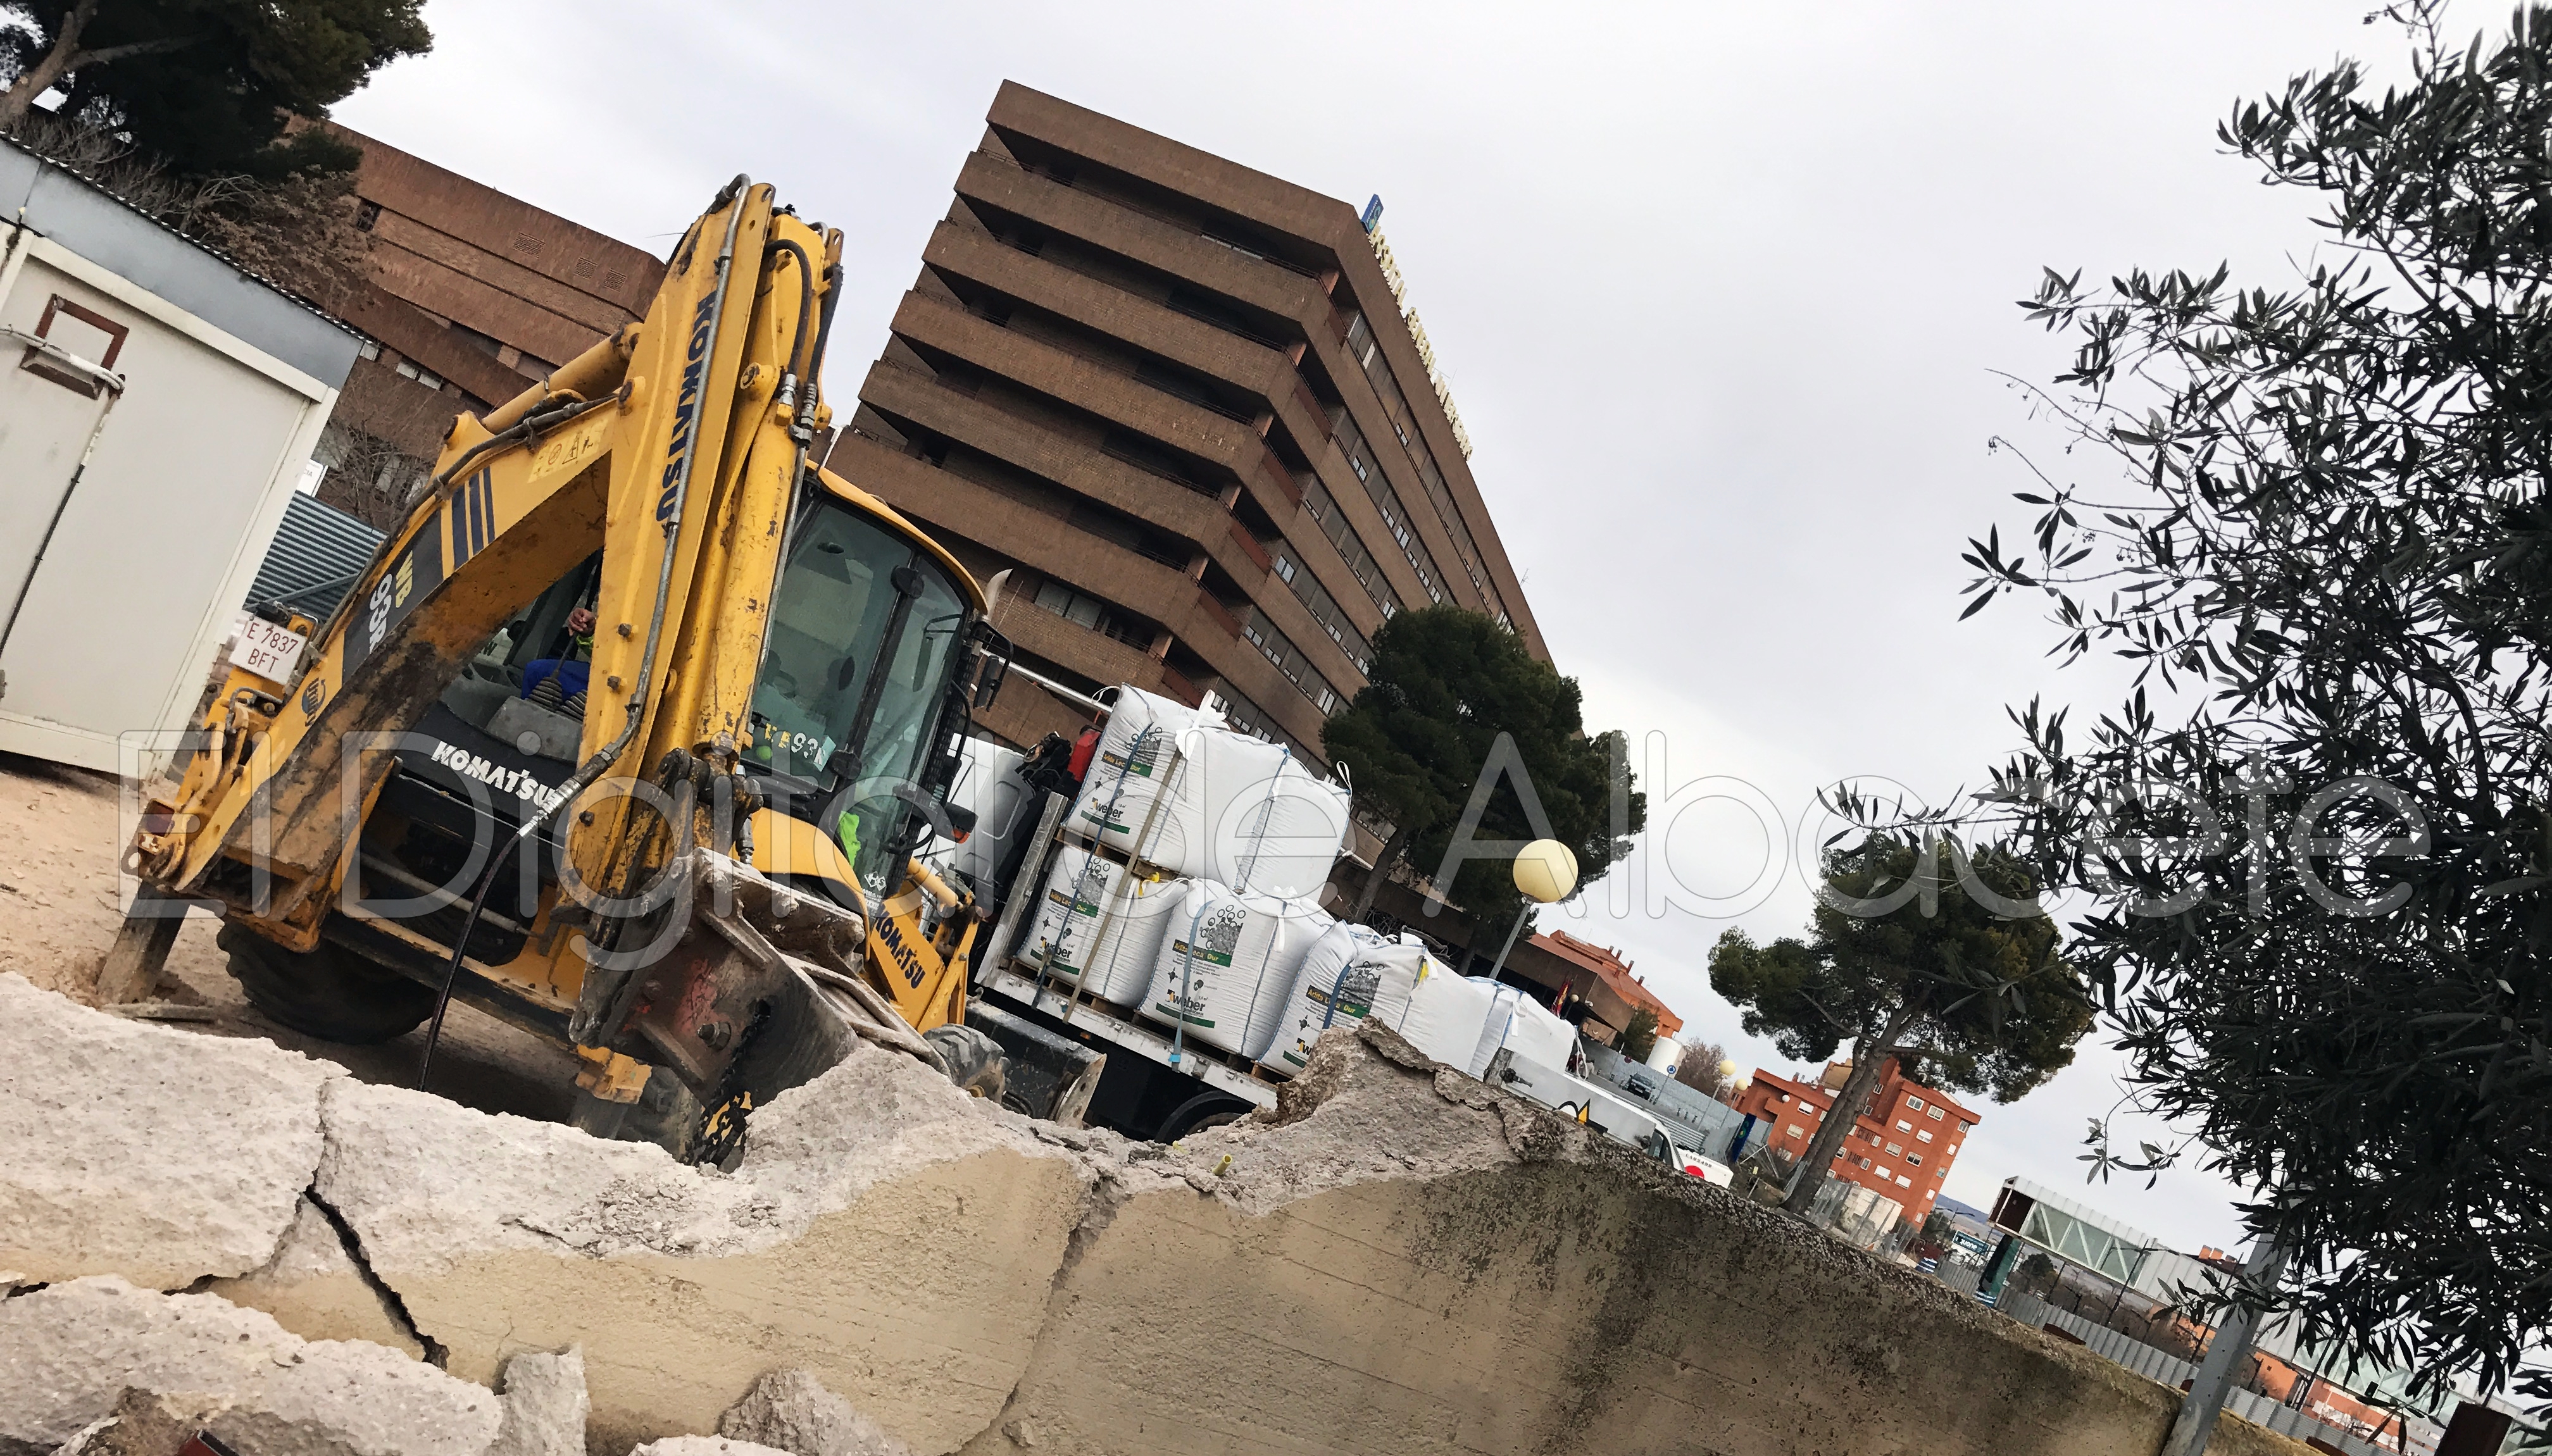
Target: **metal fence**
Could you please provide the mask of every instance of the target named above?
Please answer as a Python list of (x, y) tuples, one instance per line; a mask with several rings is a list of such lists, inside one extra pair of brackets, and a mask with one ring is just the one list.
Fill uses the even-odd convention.
[[(2180, 1388), (2194, 1378), (2196, 1365), (2077, 1313), (2051, 1304), (2036, 1295), (2006, 1290), (1998, 1308), (2029, 1327), (2059, 1331), (2111, 1361), (2166, 1386)], [(2238, 1388), (2227, 1394), (2226, 1408), (2255, 1424), (2298, 1440), (2316, 1440), (2349, 1456), (2397, 1456), (2398, 1447), (2376, 1445), (2300, 1409), (2290, 1407), (2253, 1391)], [(2419, 1443), (2411, 1442), (2415, 1454)]]

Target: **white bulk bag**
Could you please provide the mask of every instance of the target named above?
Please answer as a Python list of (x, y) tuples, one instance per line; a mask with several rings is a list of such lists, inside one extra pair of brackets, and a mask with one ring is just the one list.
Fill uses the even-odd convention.
[(1452, 975), (1446, 968), (1431, 959), (1427, 962), (1408, 1004), (1394, 1027), (1424, 1055), (1457, 1068), (1466, 1067), (1477, 1046), (1487, 1017), (1496, 999), (1494, 990), (1478, 982)]
[(1144, 1016), (1176, 1026), (1184, 1021), (1187, 1039), (1238, 1054), (1245, 1045), (1253, 1003), (1264, 993), (1278, 946), (1284, 902), (1240, 894), (1212, 881), (1185, 880), (1181, 896), (1173, 901), (1141, 1011)]
[(1123, 867), (1069, 844), (1058, 853), (1020, 957), (1048, 974), (1066, 989), (1078, 988), (1104, 1000), (1123, 1004), (1138, 1000), (1148, 987), (1159, 946), (1177, 911), (1179, 882), (1145, 880), (1130, 875)]
[(1330, 1025), (1350, 1024), (1372, 1014), (1393, 1025), (1405, 1019), (1418, 980), (1430, 965), (1423, 948), (1412, 936), (1392, 943), (1366, 927), (1341, 921), (1328, 930), (1306, 956), (1268, 1051), (1260, 1059), (1269, 1070), (1289, 1074), (1298, 1073), (1308, 1061), (1314, 1042)]
[(1308, 953), (1337, 922), (1310, 897), (1282, 901), (1277, 938), (1260, 994), (1253, 1001), (1241, 1054), (1255, 1061), (1264, 1058), (1295, 998), (1295, 986)]
[[(1565, 1071), (1577, 1044), (1577, 1030), (1527, 994), (1516, 1000), (1502, 1045), (1518, 1057), (1549, 1069)], [(1499, 1049), (1491, 1048), (1491, 1057)]]
[(1178, 703), (1128, 686), (1121, 688), (1087, 770), (1067, 822), (1076, 832), (1184, 874), (1176, 860), (1163, 858), (1153, 843), (1163, 836), (1157, 821), (1173, 811), (1177, 799), (1173, 773), (1181, 758), (1181, 739), (1196, 733), (1197, 713)]
[(1480, 1035), (1465, 1069), (1473, 1077), (1483, 1076), (1490, 1061), (1505, 1043), (1518, 1001), (1529, 998), (1521, 988), (1484, 978), (1469, 978), (1488, 989), (1492, 998)]
[(1350, 793), (1345, 784), (1322, 779), (1291, 754), (1282, 754), (1258, 781), (1241, 785), (1207, 822), (1221, 878), (1255, 891), (1292, 897), (1316, 894), (1327, 880), (1348, 837)]

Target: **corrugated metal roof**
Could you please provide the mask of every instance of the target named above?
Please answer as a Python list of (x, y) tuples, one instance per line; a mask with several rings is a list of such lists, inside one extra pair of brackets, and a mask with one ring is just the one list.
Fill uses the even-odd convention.
[(345, 513), (297, 491), (291, 498), (266, 558), (260, 568), (244, 607), (276, 600), (324, 621), (378, 551), (383, 533)]

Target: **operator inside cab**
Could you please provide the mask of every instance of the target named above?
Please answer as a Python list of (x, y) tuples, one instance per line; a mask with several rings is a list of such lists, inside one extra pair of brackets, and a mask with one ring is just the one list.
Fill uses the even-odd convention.
[(525, 668), (520, 695), (538, 706), (582, 721), (585, 710), (596, 618), (588, 603), (571, 610), (565, 625), (565, 643), (555, 656), (535, 660)]

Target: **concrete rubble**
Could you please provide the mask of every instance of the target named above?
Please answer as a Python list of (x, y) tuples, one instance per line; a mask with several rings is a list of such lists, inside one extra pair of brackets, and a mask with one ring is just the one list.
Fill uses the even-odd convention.
[[(1141, 1450), (1834, 1453), (1975, 1452), (2149, 1456), (2179, 1396), (2077, 1351), (1429, 1061), (1381, 1027), (1332, 1030), (1273, 1112), (1163, 1147), (1029, 1121), (964, 1095), (912, 1060), (870, 1048), (759, 1110), (735, 1174), (680, 1167), (660, 1152), (332, 1075), (294, 1054), (112, 1019), (0, 975), (0, 1093), (10, 1109), (66, 1109), (61, 1123), (32, 1116), (0, 1158), (0, 1269), (30, 1271), (0, 1303), (0, 1456), (82, 1442), (76, 1456), (171, 1456), (141, 1448), (172, 1402), (195, 1401), (245, 1456), (618, 1456), (1092, 1453)], [(173, 1106), (218, 1078), (250, 1148), (237, 1167), (195, 1178), (242, 1137), (181, 1112), (189, 1138), (96, 1126), (77, 1107), (88, 1078), (161, 1087)], [(2216, 1444), (2224, 1456), (2302, 1449), (2229, 1419)], [(122, 1152), (112, 1168), (76, 1141), (93, 1134)], [(134, 1095), (126, 1114), (147, 1124), (161, 1103)]]
[(526, 1352), (506, 1360), (497, 1389), (502, 1403), (501, 1428), (485, 1456), (585, 1456), (589, 1404), (581, 1349), (573, 1349), (557, 1354)]
[(498, 1431), (499, 1404), (493, 1393), (379, 1345), (349, 1341), (304, 1341), (265, 1313), (210, 1295), (169, 1295), (139, 1288), (117, 1276), (92, 1276), (0, 1300), (0, 1456), (27, 1456), (51, 1451), (117, 1407), (126, 1391), (207, 1398), (221, 1406), (208, 1425), (241, 1451), (266, 1456), (481, 1456)]
[(720, 1420), (719, 1435), (788, 1452), (792, 1456), (910, 1456), (910, 1448), (820, 1384), (812, 1375), (800, 1369), (766, 1373)]
[(113, 1272), (149, 1288), (179, 1288), (201, 1278), (245, 1275), (270, 1259), (319, 1161), (323, 1140), (317, 1107), (322, 1086), (343, 1076), (337, 1068), (261, 1043), (208, 1038), (165, 1027), (90, 1013), (12, 975), (0, 975), (0, 1026), (10, 1029), (8, 1055), (0, 1058), (0, 1124), (14, 1131), (0, 1142), (0, 1267), (26, 1282), (54, 1282)]

